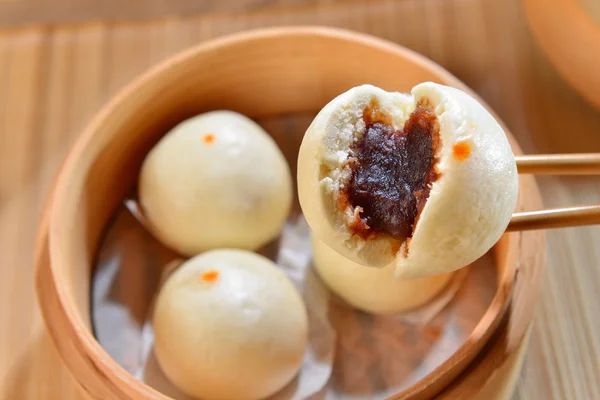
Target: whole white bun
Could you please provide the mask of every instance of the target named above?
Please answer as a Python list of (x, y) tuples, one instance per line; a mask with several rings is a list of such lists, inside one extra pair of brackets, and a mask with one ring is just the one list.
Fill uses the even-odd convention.
[(269, 260), (251, 252), (240, 250), (214, 250), (195, 257), (185, 263), (169, 277), (158, 296), (153, 319), (155, 338), (154, 348), (157, 359), (164, 373), (176, 386), (189, 395), (205, 399), (259, 399), (273, 394), (290, 382), (299, 370), (307, 344), (308, 321), (304, 304), (296, 288), (281, 270)]
[[(337, 97), (322, 109), (306, 132), (300, 150), (298, 162), (298, 187), (300, 203), (307, 221), (317, 236), (337, 252), (361, 265), (380, 267), (395, 262), (397, 277), (414, 278), (449, 272), (470, 264), (488, 251), (499, 239), (505, 230), (515, 208), (518, 194), (518, 178), (515, 159), (504, 131), (490, 113), (472, 97), (457, 89), (429, 82), (413, 87), (411, 95), (386, 92), (370, 85), (355, 87)], [(362, 113), (375, 100), (380, 111), (388, 116), (395, 129), (401, 129), (419, 104), (426, 104), (437, 119), (440, 143), (436, 167), (439, 176), (430, 186), (430, 192), (424, 206), (415, 221), (411, 238), (405, 242), (383, 233), (368, 239), (355, 235), (349, 227), (352, 220), (357, 218), (359, 211), (351, 206), (345, 209), (340, 206), (340, 194), (348, 183), (352, 172), (348, 163), (352, 144), (364, 134), (366, 128)], [(467, 152), (457, 152), (466, 145)]]
[(186, 255), (195, 255), (202, 251), (223, 247), (255, 250), (276, 237), (280, 232), (290, 210), (292, 198), (292, 179), (286, 160), (274, 141), (259, 125), (243, 115), (229, 111), (214, 111), (197, 116), (180, 123), (162, 138), (149, 153), (144, 161), (139, 179), (139, 197), (141, 208), (154, 234), (167, 245)]
[(437, 295), (441, 290), (445, 288), (452, 277), (453, 273), (413, 279), (399, 279), (395, 277), (395, 262), (381, 268), (368, 268), (347, 259), (329, 247), (313, 235), (312, 241), (313, 257), (314, 265), (320, 277), (329, 288), (333, 292), (348, 303), (361, 310), (374, 314), (389, 314), (402, 312), (422, 306)]

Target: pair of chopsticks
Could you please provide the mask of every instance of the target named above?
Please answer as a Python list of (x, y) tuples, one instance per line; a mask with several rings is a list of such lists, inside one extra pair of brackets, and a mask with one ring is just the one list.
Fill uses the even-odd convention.
[[(600, 204), (560, 208), (514, 213), (506, 231), (519, 231), (581, 226), (600, 224)], [(516, 157), (517, 166), (519, 174), (549, 175), (600, 175), (600, 153), (584, 154), (536, 155), (520, 156)]]

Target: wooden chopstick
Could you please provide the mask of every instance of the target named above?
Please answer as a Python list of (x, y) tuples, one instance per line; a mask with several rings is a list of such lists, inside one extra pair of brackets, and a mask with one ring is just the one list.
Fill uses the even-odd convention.
[(517, 166), (519, 174), (556, 175), (593, 175), (600, 174), (600, 153), (583, 153), (581, 154), (564, 154), (542, 155), (529, 155), (516, 157)]
[[(594, 204), (561, 208), (514, 213), (506, 231), (518, 231), (572, 227), (600, 224), (600, 204)], [(515, 157), (519, 174), (560, 175), (600, 175), (600, 153), (589, 153), (585, 154), (528, 155)]]
[(516, 231), (520, 231), (572, 227), (600, 224), (600, 204), (598, 205), (591, 205), (577, 206), (565, 208), (550, 209), (535, 211), (514, 213), (507, 228), (507, 232)]

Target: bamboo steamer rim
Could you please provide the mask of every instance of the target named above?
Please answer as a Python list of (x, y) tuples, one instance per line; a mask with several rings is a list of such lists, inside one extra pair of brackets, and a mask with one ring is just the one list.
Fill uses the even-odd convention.
[[(59, 174), (46, 215), (46, 222), (42, 223), (39, 233), (37, 260), (38, 264), (38, 293), (43, 314), (49, 331), (65, 364), (85, 391), (95, 396), (109, 393), (120, 398), (138, 398), (142, 396), (150, 398), (165, 399), (169, 398), (135, 378), (113, 360), (96, 340), (87, 322), (81, 316), (61, 274), (66, 267), (63, 252), (65, 239), (61, 234), (61, 226), (65, 223), (63, 217), (74, 202), (73, 179), (83, 170), (88, 173), (95, 159), (85, 159), (90, 150), (96, 158), (93, 148), (104, 145), (105, 138), (98, 138), (95, 132), (125, 104), (141, 90), (148, 89), (156, 77), (177, 69), (200, 53), (207, 54), (225, 49), (234, 44), (250, 44), (268, 39), (295, 38), (315, 38), (340, 41), (344, 43), (362, 46), (386, 55), (405, 60), (437, 76), (442, 83), (461, 88), (486, 105), (482, 100), (456, 78), (440, 66), (412, 51), (390, 42), (367, 35), (334, 28), (304, 27), (267, 28), (234, 34), (206, 42), (174, 56), (154, 67), (122, 90), (101, 110), (86, 128), (67, 158)], [(503, 261), (509, 266), (498, 279), (498, 289), (487, 311), (467, 339), (454, 355), (425, 377), (406, 390), (398, 394), (395, 398), (420, 398), (432, 395), (447, 385), (459, 374), (481, 349), (500, 323), (511, 297), (518, 254), (523, 238), (523, 233), (513, 233), (503, 238), (502, 243), (508, 257)], [(530, 190), (534, 198), (533, 202), (539, 201), (539, 193), (534, 183)], [(537, 296), (537, 291), (532, 291), (528, 304), (533, 302)], [(525, 325), (517, 335), (521, 340), (527, 329)], [(522, 153), (517, 144), (512, 140), (515, 153)]]

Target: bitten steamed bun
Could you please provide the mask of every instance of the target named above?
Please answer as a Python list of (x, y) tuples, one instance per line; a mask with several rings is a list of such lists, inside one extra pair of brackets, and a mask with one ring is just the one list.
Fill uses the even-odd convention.
[(202, 251), (223, 247), (255, 250), (276, 237), (282, 228), (291, 206), (292, 196), (292, 181), (289, 168), (283, 155), (271, 137), (257, 124), (243, 115), (229, 111), (216, 111), (203, 114), (187, 120), (176, 126), (160, 140), (148, 154), (143, 164), (139, 180), (139, 198), (142, 210), (154, 234), (164, 243), (186, 255), (194, 255)]
[(410, 279), (395, 279), (395, 264), (393, 263), (381, 268), (367, 268), (351, 261), (330, 248), (322, 241), (313, 236), (312, 240), (313, 258), (315, 268), (323, 281), (332, 291), (348, 303), (361, 310), (375, 314), (388, 314), (401, 312), (416, 308), (423, 305), (433, 298), (448, 285), (453, 273), (449, 273), (422, 278)]
[(162, 370), (174, 384), (189, 395), (204, 399), (257, 400), (273, 394), (290, 382), (299, 370), (307, 344), (308, 324), (306, 310), (300, 295), (287, 276), (269, 260), (254, 253), (241, 250), (213, 250), (193, 258), (185, 263), (169, 277), (158, 295), (153, 318), (155, 337), (154, 350)]
[(410, 94), (391, 93), (370, 85), (355, 87), (335, 98), (321, 110), (305, 134), (300, 150), (298, 162), (298, 186), (300, 203), (305, 216), (314, 233), (329, 246), (342, 255), (362, 265), (380, 267), (395, 262), (397, 277), (411, 278), (444, 273), (466, 266), (480, 257), (497, 242), (505, 230), (516, 205), (518, 190), (518, 178), (515, 159), (505, 133), (490, 113), (472, 97), (457, 89), (429, 82), (416, 85)]

